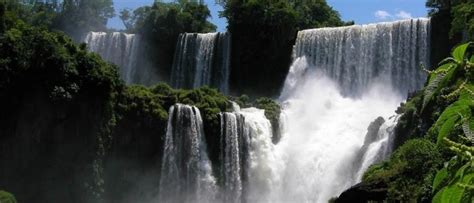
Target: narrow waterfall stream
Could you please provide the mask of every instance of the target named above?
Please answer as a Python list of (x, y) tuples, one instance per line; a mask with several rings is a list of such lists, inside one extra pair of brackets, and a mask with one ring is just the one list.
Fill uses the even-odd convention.
[(159, 202), (211, 202), (215, 201), (216, 193), (215, 179), (212, 174), (211, 164), (207, 152), (207, 148), (204, 135), (202, 120), (199, 109), (187, 105), (177, 104), (170, 108), (168, 123), (165, 141), (165, 146), (161, 171), (161, 178), (159, 186)]

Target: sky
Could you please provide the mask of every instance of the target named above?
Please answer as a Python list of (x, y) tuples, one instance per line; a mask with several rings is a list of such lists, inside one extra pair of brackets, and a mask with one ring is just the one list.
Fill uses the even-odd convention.
[[(356, 24), (366, 24), (371, 23), (391, 21), (409, 18), (426, 17), (427, 15), (427, 10), (425, 7), (426, 0), (327, 0), (328, 4), (340, 13), (342, 19), (346, 21), (354, 20)], [(222, 10), (221, 6), (215, 4), (215, 0), (205, 0), (206, 3), (211, 11), (212, 18), (209, 20), (215, 24), (220, 32), (225, 31), (227, 25), (226, 20), (218, 17), (218, 12)], [(113, 0), (117, 15), (123, 8), (134, 9), (141, 6), (150, 5), (155, 1), (153, 0)], [(109, 20), (108, 27), (118, 29), (124, 29), (124, 25), (117, 16)]]

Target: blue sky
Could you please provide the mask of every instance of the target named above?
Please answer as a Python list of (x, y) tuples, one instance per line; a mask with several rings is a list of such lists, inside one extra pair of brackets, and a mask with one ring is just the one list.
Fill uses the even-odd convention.
[[(340, 13), (343, 20), (354, 20), (356, 24), (364, 24), (377, 22), (390, 21), (413, 17), (413, 18), (420, 17), (427, 17), (427, 10), (425, 7), (426, 0), (327, 0), (328, 4)], [(125, 8), (134, 9), (141, 6), (150, 5), (155, 1), (153, 0), (114, 0), (114, 4), (116, 13)], [(218, 31), (226, 31), (226, 20), (218, 17), (218, 11), (222, 10), (221, 6), (214, 4), (215, 0), (205, 0), (208, 6), (211, 11), (212, 17), (211, 21), (218, 26)], [(112, 28), (121, 29), (125, 27), (118, 17), (109, 20), (108, 26)]]

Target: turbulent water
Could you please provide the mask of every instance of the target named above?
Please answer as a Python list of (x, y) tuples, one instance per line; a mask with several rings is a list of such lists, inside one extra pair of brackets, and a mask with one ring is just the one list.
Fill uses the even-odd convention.
[(407, 92), (419, 89), (424, 83), (426, 77), (421, 68), (421, 64), (428, 65), (429, 57), (429, 19), (415, 19), (396, 22), (336, 28), (326, 28), (300, 31), (294, 50), (295, 59), (288, 75), (280, 98), (284, 107), (285, 120), (283, 138), (277, 146), (275, 152), (284, 164), (277, 170), (279, 174), (275, 179), (282, 180), (272, 196), (275, 202), (327, 202), (331, 197), (336, 197), (346, 189), (360, 181), (363, 173), (370, 165), (387, 157), (391, 150), (393, 128), (399, 117), (392, 116), (399, 103), (405, 99)]
[[(178, 105), (171, 108), (168, 126), (160, 186), (160, 199), (167, 202), (326, 202), (360, 181), (363, 174), (369, 166), (387, 158), (392, 151), (393, 131), (399, 117), (394, 112), (398, 105), (406, 99), (407, 92), (419, 89), (426, 79), (419, 64), (427, 64), (429, 60), (429, 19), (415, 19), (389, 23), (308, 30), (299, 32), (294, 51), (294, 60), (287, 77), (279, 100), (283, 109), (280, 119), (281, 140), (275, 145), (272, 141), (272, 127), (263, 110), (252, 108), (241, 109), (234, 103), (234, 112), (220, 113), (219, 162), (213, 170), (207, 155), (199, 110), (194, 107)], [(212, 80), (211, 60), (214, 47), (212, 40), (217, 34), (198, 35), (188, 34), (180, 36), (181, 52), (190, 58), (177, 60), (183, 64), (173, 67), (179, 72), (183, 68), (193, 67), (175, 76), (180, 85), (201, 86)], [(194, 83), (183, 83), (188, 80)], [(187, 51), (203, 51), (198, 53)]]
[(360, 25), (338, 28), (324, 28), (299, 31), (294, 51), (294, 59), (305, 56), (310, 66), (321, 70), (340, 85), (345, 95), (360, 95), (375, 82), (382, 82), (393, 87), (402, 94), (406, 94), (410, 91), (417, 90), (423, 86), (426, 75), (421, 69), (421, 65), (429, 66), (429, 32), (430, 20), (421, 18), (388, 23), (383, 23), (364, 25)]
[(165, 146), (161, 171), (161, 175), (159, 189), (159, 202), (211, 202), (215, 201), (216, 195), (216, 185), (214, 176), (212, 174), (211, 164), (207, 154), (207, 148), (204, 135), (202, 119), (198, 108), (185, 105), (177, 104), (170, 108), (165, 142)]
[(226, 202), (239, 202), (242, 194), (242, 184), (243, 178), (242, 174), (245, 167), (243, 162), (247, 158), (243, 155), (248, 151), (243, 148), (249, 147), (246, 143), (248, 142), (248, 137), (244, 138), (243, 125), (244, 119), (242, 115), (238, 113), (226, 113), (228, 112), (220, 114), (221, 120), (221, 149), (222, 151), (220, 159), (221, 165), (221, 175), (223, 184), (222, 199)]
[(270, 122), (265, 116), (263, 110), (252, 108), (248, 108), (240, 110), (237, 105), (236, 111), (232, 113), (221, 113), (221, 148), (223, 151), (221, 158), (221, 165), (223, 184), (221, 184), (223, 188), (221, 201), (226, 202), (259, 202), (269, 200), (268, 197), (272, 183), (269, 177), (274, 177), (273, 168), (272, 164), (276, 163), (276, 159), (274, 155), (274, 146), (272, 142), (272, 130)]
[(230, 71), (230, 34), (226, 33), (208, 33), (204, 34), (190, 33), (183, 33), (185, 34), (180, 34), (176, 48), (171, 75), (171, 83), (174, 88), (193, 88), (200, 87), (205, 85), (217, 88), (226, 95), (228, 92), (228, 83)]

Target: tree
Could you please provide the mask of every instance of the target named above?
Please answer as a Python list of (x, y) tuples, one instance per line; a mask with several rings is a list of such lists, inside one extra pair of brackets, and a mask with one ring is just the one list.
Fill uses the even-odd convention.
[(300, 1), (274, 0), (220, 0), (216, 2), (224, 6), (224, 10), (220, 15), (228, 20), (228, 30), (232, 35), (232, 71), (230, 80), (231, 86), (235, 88), (234, 92), (240, 94), (244, 92), (251, 95), (257, 95), (274, 96), (278, 94), (288, 71), (291, 61), (291, 54), (296, 36), (298, 30), (321, 27), (332, 26), (340, 26), (345, 24), (340, 18), (338, 13), (328, 6), (325, 0)]
[(143, 6), (145, 7), (140, 7), (132, 11), (129, 9), (124, 9), (120, 11), (120, 15), (119, 16), (126, 28), (126, 31), (132, 33), (138, 32), (138, 28), (140, 28), (144, 26), (145, 21), (147, 17), (150, 13), (151, 11), (151, 7), (147, 6)]
[(74, 38), (74, 39), (79, 40), (86, 32), (91, 31), (105, 31), (108, 19), (114, 16), (113, 0), (64, 0), (61, 6), (61, 11), (55, 19), (53, 27), (63, 31)]
[(121, 10), (120, 16), (126, 27), (128, 32), (137, 33), (142, 36), (143, 44), (142, 49), (146, 60), (140, 60), (141, 66), (148, 66), (157, 67), (158, 74), (166, 81), (170, 75), (174, 53), (179, 34), (184, 33), (193, 33), (214, 32), (217, 27), (208, 21), (211, 16), (210, 11), (206, 5), (199, 1), (180, 0), (179, 1), (164, 3), (157, 0), (151, 7), (147, 6), (138, 8), (132, 12), (129, 10)]
[(431, 9), (429, 12), (430, 16), (435, 17), (442, 16), (450, 20), (450, 37), (453, 38), (457, 33), (470, 34), (464, 38), (474, 39), (474, 2), (469, 0), (427, 0), (426, 6)]
[(6, 27), (5, 20), (5, 13), (6, 11), (5, 4), (4, 2), (0, 2), (0, 34), (4, 32)]
[(452, 22), (451, 35), (453, 35), (456, 33), (462, 33), (465, 35), (464, 37), (470, 40), (474, 40), (474, 1), (469, 1), (471, 2), (465, 2), (457, 5), (452, 8), (452, 14), (454, 18)]

